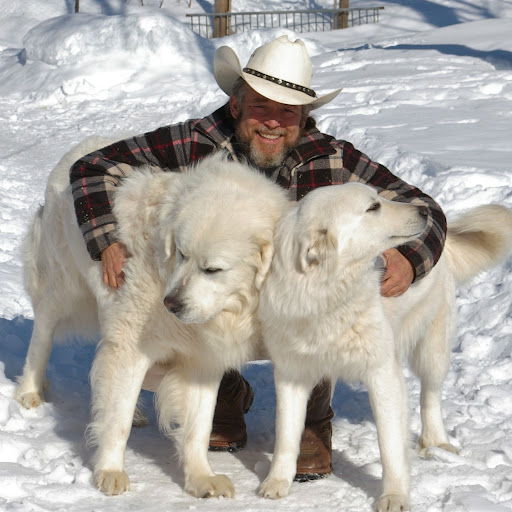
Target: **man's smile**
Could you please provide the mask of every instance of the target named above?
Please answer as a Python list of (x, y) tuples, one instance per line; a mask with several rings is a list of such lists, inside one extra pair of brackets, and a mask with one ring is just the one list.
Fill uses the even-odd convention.
[(276, 134), (268, 134), (257, 132), (256, 132), (258, 135), (263, 141), (265, 143), (275, 144), (278, 140), (282, 138), (282, 135)]
[(269, 130), (264, 127), (262, 127), (255, 130), (256, 133), (264, 144), (268, 144), (273, 145), (277, 144), (286, 134), (286, 132), (283, 133), (283, 130)]

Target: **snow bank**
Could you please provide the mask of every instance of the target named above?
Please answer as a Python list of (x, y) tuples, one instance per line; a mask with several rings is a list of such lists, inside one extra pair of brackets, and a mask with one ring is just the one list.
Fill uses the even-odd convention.
[[(193, 33), (189, 27), (163, 11), (159, 10), (144, 14), (138, 13), (108, 16), (83, 13), (61, 16), (44, 21), (31, 29), (23, 39), (24, 50), (10, 56), (12, 65), (0, 70), (0, 94), (15, 96), (20, 101), (36, 99), (51, 104), (95, 98), (102, 99), (146, 95), (146, 88), (161, 88), (163, 92), (169, 90), (169, 83), (183, 76), (187, 76), (190, 85), (211, 76), (212, 44)], [(18, 87), (12, 88), (13, 81), (17, 81)]]
[(128, 65), (134, 68), (149, 65), (165, 65), (170, 68), (182, 64), (187, 53), (195, 54), (201, 49), (202, 39), (176, 19), (164, 13), (154, 12), (147, 14), (137, 14), (106, 16), (82, 13), (57, 17), (46, 21), (31, 29), (23, 39), (26, 60), (41, 61), (54, 66), (83, 65), (98, 63), (111, 63), (115, 66)]

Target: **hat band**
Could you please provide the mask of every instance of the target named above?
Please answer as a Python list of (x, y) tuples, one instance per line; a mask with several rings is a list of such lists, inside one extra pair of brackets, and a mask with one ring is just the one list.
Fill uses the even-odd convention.
[(316, 93), (312, 90), (306, 87), (283, 80), (260, 72), (250, 68), (244, 68), (243, 72), (250, 74), (259, 78), (261, 78), (281, 86), (302, 92), (312, 97), (316, 97)]

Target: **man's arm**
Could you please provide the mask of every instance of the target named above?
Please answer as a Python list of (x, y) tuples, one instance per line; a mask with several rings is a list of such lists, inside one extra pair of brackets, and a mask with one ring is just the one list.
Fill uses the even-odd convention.
[[(345, 181), (360, 181), (376, 188), (380, 194), (387, 199), (427, 206), (428, 210), (427, 223), (424, 231), (417, 240), (401, 246), (395, 250), (410, 264), (413, 274), (411, 282), (419, 280), (428, 274), (440, 258), (446, 237), (446, 218), (440, 206), (429, 196), (417, 188), (410, 185), (393, 174), (384, 166), (374, 162), (347, 142), (343, 141), (338, 141), (342, 149), (343, 166), (348, 172)], [(392, 250), (387, 259), (387, 273), (384, 277), (383, 292), (392, 296), (404, 287), (405, 279), (404, 275), (408, 273), (408, 268), (403, 265), (403, 262)], [(385, 285), (390, 273), (394, 280)], [(402, 275), (394, 273), (400, 268), (402, 269)], [(400, 288), (393, 291), (393, 286), (397, 286)], [(397, 282), (403, 280), (402, 285)]]
[[(118, 241), (116, 229), (117, 224), (112, 208), (115, 191), (123, 179), (131, 173), (134, 168), (146, 165), (156, 166), (164, 170), (176, 170), (176, 155), (168, 149), (173, 147), (173, 130), (169, 126), (143, 135), (119, 141), (82, 157), (70, 168), (70, 180), (77, 220), (91, 257), (102, 262), (103, 280), (108, 287), (119, 288), (124, 282), (123, 266), (129, 256), (124, 245)], [(185, 154), (184, 148), (181, 153)]]
[(161, 168), (166, 171), (181, 171), (180, 160), (186, 159), (186, 143), (182, 143), (178, 150), (175, 145), (181, 143), (176, 135), (182, 135), (184, 131), (176, 126), (161, 128), (143, 135), (122, 140), (86, 155), (73, 164), (70, 170), (70, 180), (77, 220), (92, 259), (99, 261), (102, 252), (113, 243), (118, 241), (116, 233), (116, 221), (112, 211), (114, 194), (121, 181), (131, 173), (134, 168), (149, 165)]

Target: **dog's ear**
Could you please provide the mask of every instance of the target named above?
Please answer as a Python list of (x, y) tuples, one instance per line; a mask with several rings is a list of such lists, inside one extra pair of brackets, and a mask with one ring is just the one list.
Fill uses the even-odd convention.
[(155, 248), (156, 261), (160, 276), (164, 281), (167, 280), (174, 267), (174, 257), (176, 252), (176, 248), (174, 238), (174, 231), (169, 224), (161, 227), (155, 240)]
[(170, 259), (174, 255), (176, 250), (174, 240), (174, 234), (172, 229), (169, 228), (164, 231), (163, 236), (163, 247), (166, 261)]
[(337, 248), (337, 239), (326, 228), (320, 229), (313, 229), (300, 238), (299, 243), (298, 265), (299, 269), (302, 273), (306, 272), (323, 261), (329, 253)]
[(272, 243), (268, 241), (260, 241), (260, 256), (261, 260), (260, 265), (255, 278), (255, 285), (258, 291), (260, 290), (271, 265), (274, 252), (274, 248)]

